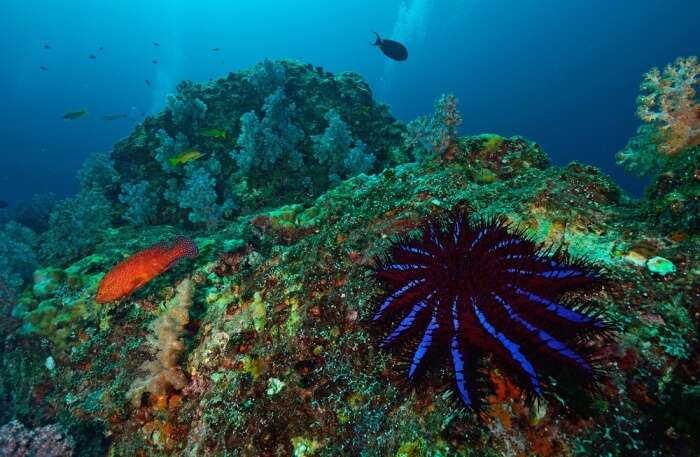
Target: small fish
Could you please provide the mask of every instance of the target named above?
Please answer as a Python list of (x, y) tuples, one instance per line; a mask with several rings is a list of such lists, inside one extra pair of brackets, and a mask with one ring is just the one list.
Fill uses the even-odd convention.
[(66, 120), (75, 120), (80, 118), (88, 114), (88, 112), (86, 109), (82, 109), (78, 111), (69, 112), (65, 114), (64, 113), (63, 119)]
[(153, 279), (166, 271), (181, 260), (187, 258), (195, 258), (198, 254), (197, 245), (189, 238), (180, 235), (170, 243), (161, 242), (135, 253), (112, 268), (100, 281), (95, 299), (96, 303), (105, 303), (117, 300), (129, 295), (145, 285)]
[(46, 71), (47, 71), (47, 67), (43, 65), (42, 64), (39, 68), (41, 69), (39, 70)]
[(104, 49), (103, 45), (102, 47), (101, 45), (98, 50), (101, 51), (105, 50)]
[(156, 47), (160, 46), (158, 42), (154, 42), (153, 45), (154, 46)]
[(96, 56), (94, 54), (90, 54), (88, 58), (92, 60), (96, 59)]
[(376, 36), (376, 40), (373, 44), (374, 46), (378, 46), (385, 55), (390, 58), (397, 61), (405, 61), (408, 56), (408, 51), (404, 45), (396, 41), (388, 39), (382, 39), (378, 33), (374, 32)]
[(220, 48), (216, 47), (212, 49), (212, 51), (217, 52), (218, 52), (222, 49)]
[(154, 64), (158, 64), (158, 60), (154, 60), (156, 59), (152, 60), (153, 65)]
[(220, 129), (212, 128), (213, 129), (208, 129), (203, 132), (204, 135), (212, 138), (225, 139), (226, 139), (227, 133), (226, 131)]
[(5, 208), (9, 207), (8, 206), (8, 202), (3, 200), (0, 200), (0, 209)]
[(192, 161), (199, 159), (205, 155), (199, 151), (192, 149), (188, 149), (175, 156), (169, 158), (169, 161), (172, 166), (176, 166), (179, 164), (185, 164)]
[(109, 121), (123, 119), (129, 118), (127, 114), (114, 114), (112, 115), (106, 115), (102, 116), (102, 119), (106, 121)]
[(149, 86), (151, 85), (151, 84), (150, 80), (145, 80), (145, 84)]
[(52, 49), (52, 46), (48, 44), (45, 44), (44, 43), (43, 48), (48, 50)]

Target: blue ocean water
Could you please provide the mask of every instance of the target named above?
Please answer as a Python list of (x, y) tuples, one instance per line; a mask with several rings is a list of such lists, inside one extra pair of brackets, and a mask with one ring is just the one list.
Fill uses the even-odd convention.
[[(205, 80), (253, 65), (264, 59), (292, 58), (319, 65), (332, 72), (355, 71), (367, 79), (378, 101), (387, 103), (395, 116), (405, 122), (431, 111), (433, 102), (443, 92), (454, 92), (460, 100), (463, 134), (491, 132), (507, 136), (518, 134), (540, 143), (556, 164), (579, 160), (601, 167), (631, 193), (639, 193), (646, 183), (615, 165), (614, 154), (624, 146), (639, 124), (634, 113), (641, 75), (651, 67), (664, 65), (680, 56), (700, 53), (700, 37), (697, 33), (700, 2), (678, 0), (606, 1), (599, 0), (483, 1), (451, 0), (234, 1), (214, 0), (89, 1), (85, 0), (3, 0), (0, 4), (0, 129), (0, 199), (13, 204), (43, 191), (65, 196), (77, 191), (76, 170), (89, 153), (108, 150), (148, 114), (159, 111), (180, 79)], [(405, 63), (390, 62), (372, 45), (374, 31), (407, 44), (410, 55)], [(64, 122), (63, 113), (85, 108), (91, 114), (75, 122)], [(128, 118), (104, 122), (102, 115), (126, 114)]]

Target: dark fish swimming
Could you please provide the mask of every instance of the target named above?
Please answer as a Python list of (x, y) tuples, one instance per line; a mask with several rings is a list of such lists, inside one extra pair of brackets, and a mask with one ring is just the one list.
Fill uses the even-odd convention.
[(92, 60), (96, 59), (96, 56), (94, 54), (90, 54), (88, 58)]
[(397, 61), (405, 61), (408, 56), (408, 51), (404, 45), (396, 41), (388, 39), (382, 39), (378, 33), (374, 32), (377, 38), (373, 45), (378, 46), (385, 55), (390, 58)]
[(86, 109), (82, 109), (82, 110), (70, 112), (64, 114), (63, 119), (66, 120), (75, 120), (80, 118), (88, 114), (88, 112)]
[(106, 115), (102, 116), (102, 119), (106, 121), (111, 121), (116, 120), (129, 118), (127, 114), (114, 114), (112, 115)]
[(221, 50), (221, 48), (216, 47), (212, 49), (212, 51), (217, 52)]
[(46, 71), (47, 69), (47, 67), (43, 65), (42, 64), (39, 68), (41, 69), (39, 70)]
[(154, 46), (156, 47), (160, 46), (158, 42), (154, 42), (153, 45)]
[(44, 44), (43, 47), (43, 48), (48, 50), (53, 48), (52, 47), (52, 46), (48, 44)]
[(104, 49), (103, 45), (102, 47), (101, 45), (98, 50), (101, 51), (105, 50)]
[(156, 59), (152, 60), (153, 65), (154, 64), (158, 64), (158, 60), (154, 60)]
[(149, 86), (151, 85), (151, 84), (150, 80), (145, 80), (145, 84)]

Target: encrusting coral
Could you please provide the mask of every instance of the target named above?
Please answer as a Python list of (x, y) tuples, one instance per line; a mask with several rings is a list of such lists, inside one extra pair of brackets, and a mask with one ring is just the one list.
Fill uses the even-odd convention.
[(192, 305), (194, 289), (191, 279), (185, 279), (177, 286), (175, 297), (167, 303), (162, 313), (152, 324), (152, 334), (148, 336), (147, 345), (156, 358), (143, 363), (139, 370), (146, 374), (134, 380), (127, 395), (134, 406), (140, 406), (143, 394), (163, 395), (169, 392), (183, 389), (187, 384), (187, 378), (180, 366), (179, 359), (185, 347), (182, 337), (184, 333), (184, 329), (189, 321), (189, 309)]

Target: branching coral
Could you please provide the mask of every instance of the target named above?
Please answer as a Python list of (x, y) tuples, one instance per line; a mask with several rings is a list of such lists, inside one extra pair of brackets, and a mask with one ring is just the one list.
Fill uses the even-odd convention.
[(636, 136), (632, 138), (624, 149), (617, 154), (617, 163), (641, 175), (648, 174), (657, 169), (669, 158), (676, 156), (689, 147), (700, 144), (700, 105), (697, 99), (697, 89), (700, 82), (700, 66), (696, 57), (680, 58), (672, 64), (667, 65), (662, 73), (659, 69), (654, 68), (645, 74), (641, 87), (641, 93), (637, 99), (637, 116), (646, 123), (638, 129)]
[(242, 174), (248, 174), (256, 165), (260, 165), (257, 159), (263, 152), (263, 142), (261, 132), (260, 121), (254, 111), (243, 114), (240, 118), (241, 126), (240, 134), (237, 140), (237, 148), (230, 153), (238, 166), (239, 170)]
[(113, 162), (108, 154), (104, 153), (94, 153), (87, 158), (81, 166), (77, 173), (78, 180), (82, 191), (97, 191), (106, 195), (116, 191), (119, 180), (119, 176), (113, 166)]
[(35, 194), (30, 200), (19, 202), (15, 210), (14, 220), (27, 227), (39, 233), (46, 231), (48, 228), (48, 220), (51, 212), (58, 198), (53, 193)]
[(193, 295), (193, 286), (190, 279), (185, 279), (177, 287), (175, 296), (167, 305), (165, 310), (152, 324), (152, 333), (149, 337), (147, 343), (150, 351), (155, 354), (155, 359), (144, 362), (140, 369), (146, 375), (135, 380), (131, 386), (127, 396), (135, 407), (140, 406), (143, 394), (164, 395), (174, 390), (182, 390), (187, 384), (187, 378), (179, 365), (179, 359), (186, 346), (181, 339), (184, 333), (184, 329), (189, 321), (189, 309), (192, 305)]
[(281, 62), (266, 60), (257, 64), (250, 70), (246, 78), (255, 89), (258, 94), (263, 96), (267, 96), (283, 85), (286, 77), (285, 69)]
[(279, 88), (267, 98), (263, 107), (265, 115), (261, 121), (253, 111), (241, 115), (241, 132), (237, 140), (238, 148), (231, 152), (231, 156), (236, 162), (242, 174), (247, 174), (256, 169), (263, 171), (270, 171), (275, 165), (283, 164), (294, 172), (303, 169), (303, 157), (298, 147), (305, 134), (293, 121), (296, 116), (296, 105), (287, 99), (282, 88)]
[(155, 157), (157, 161), (165, 171), (171, 172), (175, 169), (168, 159), (182, 152), (188, 145), (189, 141), (183, 133), (178, 132), (175, 138), (173, 138), (163, 129), (159, 129), (156, 133), (156, 137), (160, 143), (159, 147), (155, 149)]
[(122, 192), (119, 196), (119, 201), (127, 206), (122, 217), (136, 226), (141, 226), (146, 224), (154, 218), (157, 205), (157, 201), (152, 194), (150, 190), (150, 185), (148, 181), (142, 181), (135, 183), (125, 183), (122, 187)]
[(209, 171), (204, 167), (200, 167), (188, 172), (188, 176), (185, 180), (184, 187), (179, 196), (179, 205), (181, 208), (190, 209), (188, 216), (189, 221), (196, 224), (204, 224), (210, 227), (216, 225), (224, 214), (230, 211), (234, 208), (233, 202), (228, 200), (222, 205), (217, 204), (216, 180)]
[[(344, 178), (368, 171), (374, 162), (375, 158), (373, 154), (367, 151), (366, 145), (358, 140), (354, 140), (349, 127), (335, 110), (331, 109), (324, 115), (329, 124), (322, 134), (313, 136), (314, 148), (314, 157), (323, 165), (327, 166), (330, 183), (338, 184), (341, 178)], [(354, 141), (355, 146), (350, 148)]]
[(370, 171), (376, 159), (373, 153), (369, 152), (366, 144), (360, 140), (356, 140), (354, 147), (349, 151), (347, 155), (343, 160), (343, 164), (348, 176), (352, 176)]
[(696, 90), (700, 84), (700, 67), (696, 56), (685, 58), (679, 57), (674, 64), (665, 66), (663, 74), (655, 67), (645, 75), (641, 87), (642, 93), (637, 100), (637, 116), (647, 123), (656, 125), (659, 135), (659, 150), (662, 154), (670, 156), (677, 154), (687, 147), (700, 144), (700, 107), (698, 103)]
[(189, 96), (183, 89), (179, 87), (178, 94), (168, 96), (166, 109), (171, 115), (173, 123), (177, 126), (183, 128), (187, 127), (195, 130), (199, 128), (199, 123), (205, 119), (207, 111), (207, 106), (200, 98)]
[(296, 105), (287, 98), (282, 88), (279, 88), (267, 98), (263, 107), (265, 115), (261, 122), (261, 126), (266, 152), (265, 157), (270, 165), (282, 160), (293, 170), (297, 171), (303, 169), (303, 157), (298, 148), (299, 143), (304, 137), (304, 131), (294, 123), (294, 119), (297, 115)]
[(83, 255), (88, 254), (90, 250), (104, 235), (104, 230), (110, 226), (113, 208), (103, 193), (96, 190), (82, 191), (76, 196), (63, 200), (56, 204), (49, 220), (49, 230), (41, 235), (41, 243), (39, 251), (44, 259), (55, 264), (62, 264)]
[(435, 103), (435, 110), (431, 116), (422, 116), (409, 123), (404, 138), (405, 146), (412, 151), (417, 161), (431, 160), (436, 157), (450, 159), (454, 156), (458, 143), (458, 127), (462, 124), (462, 119), (457, 108), (458, 100), (453, 94), (443, 94)]
[(0, 281), (12, 290), (19, 290), (26, 281), (31, 278), (32, 273), (38, 266), (38, 259), (33, 247), (36, 245), (36, 235), (29, 229), (15, 222), (8, 222), (0, 231)]
[(80, 168), (77, 174), (81, 189), (77, 195), (63, 200), (54, 205), (48, 220), (48, 230), (41, 235), (39, 251), (44, 259), (59, 264), (69, 261), (86, 254), (104, 235), (104, 230), (111, 225), (113, 210), (109, 198), (118, 196), (119, 185), (119, 177), (108, 154), (98, 153), (89, 157)]

